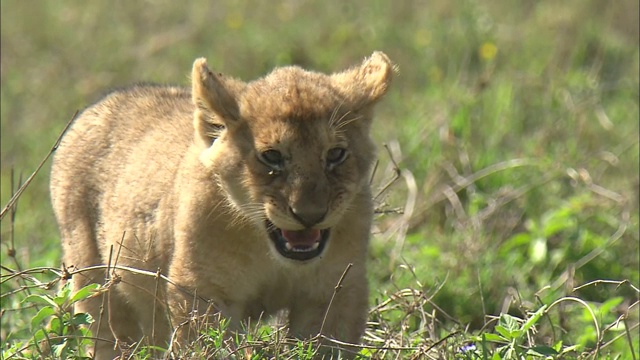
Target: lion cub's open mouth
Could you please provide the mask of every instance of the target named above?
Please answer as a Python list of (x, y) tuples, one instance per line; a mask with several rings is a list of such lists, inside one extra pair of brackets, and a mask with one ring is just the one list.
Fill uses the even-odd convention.
[(278, 252), (283, 256), (290, 259), (301, 261), (309, 260), (320, 255), (324, 249), (330, 233), (330, 229), (308, 229), (295, 231), (277, 228), (274, 224), (267, 220), (266, 227), (270, 238), (274, 244)]

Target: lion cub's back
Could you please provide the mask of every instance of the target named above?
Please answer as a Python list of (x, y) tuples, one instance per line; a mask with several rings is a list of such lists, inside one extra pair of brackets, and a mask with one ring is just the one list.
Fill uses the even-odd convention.
[(54, 156), (51, 175), (51, 193), (54, 210), (62, 227), (76, 216), (87, 216), (97, 220), (104, 199), (123, 195), (118, 193), (123, 184), (130, 186), (129, 192), (143, 191), (148, 185), (144, 182), (153, 181), (167, 182), (167, 177), (172, 178), (180, 161), (193, 139), (193, 109), (190, 91), (184, 88), (176, 87), (145, 85), (112, 92), (96, 103), (87, 108), (80, 114), (64, 137)]
[(76, 147), (85, 145), (88, 149), (94, 149), (96, 145), (104, 143), (121, 146), (137, 143), (141, 138), (158, 131), (164, 132), (167, 138), (181, 135), (190, 137), (193, 131), (192, 118), (193, 109), (190, 92), (187, 88), (149, 85), (139, 86), (113, 91), (94, 104), (85, 109), (77, 118), (69, 131), (63, 139), (61, 147), (71, 144)]

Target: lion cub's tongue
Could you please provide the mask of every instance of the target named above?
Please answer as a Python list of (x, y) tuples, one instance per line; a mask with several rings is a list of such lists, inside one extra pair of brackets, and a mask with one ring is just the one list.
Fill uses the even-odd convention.
[(298, 231), (288, 230), (281, 229), (282, 235), (285, 240), (292, 246), (297, 247), (312, 247), (315, 243), (320, 241), (321, 234), (320, 230), (316, 229), (307, 229)]

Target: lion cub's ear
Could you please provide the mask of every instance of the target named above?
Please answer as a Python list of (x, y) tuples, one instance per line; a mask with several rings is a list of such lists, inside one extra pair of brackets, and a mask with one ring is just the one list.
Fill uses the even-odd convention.
[(383, 52), (376, 51), (368, 58), (366, 58), (360, 66), (352, 68), (340, 73), (333, 74), (331, 77), (335, 87), (342, 93), (346, 100), (353, 108), (358, 109), (374, 104), (378, 100), (386, 93), (391, 82), (393, 72), (398, 70)]
[(192, 100), (195, 106), (194, 123), (196, 134), (205, 144), (205, 146), (210, 146), (219, 133), (223, 128), (232, 126), (239, 121), (239, 109), (237, 100), (237, 96), (245, 85), (243, 82), (214, 73), (209, 70), (205, 58), (197, 58), (194, 63), (191, 76), (192, 84)]

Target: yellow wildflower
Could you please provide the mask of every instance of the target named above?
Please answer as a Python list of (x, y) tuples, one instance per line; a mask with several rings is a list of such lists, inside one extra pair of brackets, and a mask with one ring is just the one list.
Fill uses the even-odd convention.
[(494, 59), (497, 54), (498, 50), (497, 46), (494, 43), (490, 42), (483, 42), (479, 49), (479, 54), (480, 58), (486, 61), (490, 61)]

